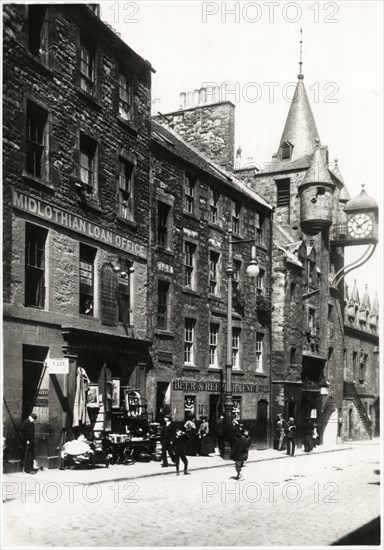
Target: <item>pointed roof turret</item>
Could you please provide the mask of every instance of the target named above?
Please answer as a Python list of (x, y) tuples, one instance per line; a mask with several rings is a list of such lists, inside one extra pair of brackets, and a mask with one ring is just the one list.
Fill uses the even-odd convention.
[(299, 187), (309, 184), (326, 184), (334, 186), (331, 175), (327, 166), (320, 148), (320, 140), (316, 138), (316, 148), (312, 158), (310, 166), (307, 171)]
[(273, 158), (273, 163), (277, 160), (284, 160), (282, 157), (282, 147), (286, 142), (292, 146), (291, 151), (290, 161), (296, 160), (302, 157), (313, 153), (316, 145), (316, 140), (320, 140), (316, 125), (303, 81), (304, 75), (300, 72), (294, 96), (292, 100), (288, 115), (280, 141), (277, 156)]
[(365, 288), (365, 292), (363, 297), (362, 304), (360, 304), (366, 308), (364, 309), (370, 309), (370, 298), (368, 292), (368, 286), (366, 283)]
[(372, 310), (377, 314), (379, 313), (379, 300), (377, 295), (377, 291), (376, 290), (375, 295), (373, 302)]
[(357, 287), (356, 280), (354, 280), (354, 286), (352, 290), (351, 299), (357, 305), (359, 305), (360, 302), (358, 289)]

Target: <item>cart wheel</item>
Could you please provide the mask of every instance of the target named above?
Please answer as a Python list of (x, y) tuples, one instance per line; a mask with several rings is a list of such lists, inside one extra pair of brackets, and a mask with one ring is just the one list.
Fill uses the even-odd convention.
[(135, 464), (136, 460), (132, 458), (126, 458), (124, 461), (124, 465), (131, 465)]

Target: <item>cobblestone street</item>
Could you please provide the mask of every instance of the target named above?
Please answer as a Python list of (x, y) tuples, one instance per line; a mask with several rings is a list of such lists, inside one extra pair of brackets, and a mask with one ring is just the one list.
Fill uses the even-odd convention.
[(351, 445), (354, 447), (338, 452), (312, 454), (248, 464), (243, 471), (243, 481), (235, 481), (233, 464), (209, 470), (193, 471), (190, 476), (166, 475), (81, 486), (66, 482), (39, 482), (35, 475), (36, 493), (5, 502), (3, 509), (4, 522), (3, 541), (5, 547), (90, 546), (170, 546), (274, 546), (328, 545), (380, 515), (379, 494), (379, 446), (377, 441)]

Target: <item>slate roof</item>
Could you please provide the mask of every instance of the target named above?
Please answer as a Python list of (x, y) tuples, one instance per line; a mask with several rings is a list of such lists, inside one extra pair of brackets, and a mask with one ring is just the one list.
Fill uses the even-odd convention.
[(210, 175), (212, 177), (253, 200), (259, 203), (270, 210), (272, 210), (272, 205), (258, 193), (250, 188), (241, 180), (237, 178), (234, 174), (227, 172), (221, 167), (210, 160), (203, 154), (192, 146), (184, 141), (172, 130), (163, 126), (152, 119), (152, 140), (176, 156), (182, 159), (191, 165)]

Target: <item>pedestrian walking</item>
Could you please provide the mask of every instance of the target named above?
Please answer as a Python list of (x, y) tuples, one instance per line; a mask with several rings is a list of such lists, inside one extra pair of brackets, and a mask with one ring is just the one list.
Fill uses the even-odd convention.
[(167, 452), (174, 463), (175, 462), (173, 450), (172, 445), (174, 439), (176, 435), (176, 429), (174, 424), (170, 416), (164, 416), (164, 425), (162, 431), (161, 444), (162, 442), (162, 467), (169, 467), (167, 456)]
[(295, 422), (293, 417), (290, 417), (286, 426), (286, 432), (285, 430), (286, 435), (287, 449), (287, 455), (289, 455), (293, 457), (295, 455), (296, 439), (296, 427)]
[(276, 427), (278, 446), (277, 445), (278, 451), (284, 450), (285, 432), (286, 425), (286, 421), (283, 419), (282, 414), (279, 413), (277, 416)]
[(184, 429), (187, 437), (186, 442), (186, 454), (190, 456), (195, 456), (198, 452), (198, 444), (197, 431), (195, 419), (195, 415), (191, 415), (184, 425)]
[(202, 421), (198, 431), (201, 442), (201, 456), (207, 456), (212, 453), (214, 453), (214, 445), (209, 434), (209, 426), (206, 415), (199, 417)]
[(21, 424), (19, 432), (20, 434), (19, 448), (21, 452), (22, 460), (22, 471), (29, 474), (36, 474), (38, 470), (35, 470), (33, 465), (34, 455), (35, 432), (35, 428), (34, 423), (38, 417), (35, 413), (31, 413)]
[(220, 456), (223, 456), (224, 448), (224, 415), (222, 414), (221, 413), (219, 418), (216, 422), (216, 435), (218, 448)]
[(184, 475), (189, 475), (188, 468), (188, 460), (186, 456), (186, 434), (177, 428), (175, 437), (172, 444), (173, 451), (174, 455), (174, 459), (176, 466), (176, 475), (179, 475), (179, 470), (180, 458), (184, 465)]
[(245, 461), (248, 459), (249, 441), (245, 432), (235, 441), (231, 451), (230, 458), (232, 460), (235, 462), (235, 467), (237, 474), (235, 478), (237, 480), (242, 479), (241, 471)]
[(319, 441), (319, 435), (317, 430), (317, 426), (315, 424), (314, 427), (312, 435), (313, 448), (315, 448), (317, 445)]
[(308, 453), (312, 451), (313, 449), (313, 436), (314, 426), (310, 418), (308, 416), (303, 426), (304, 451), (304, 452)]

